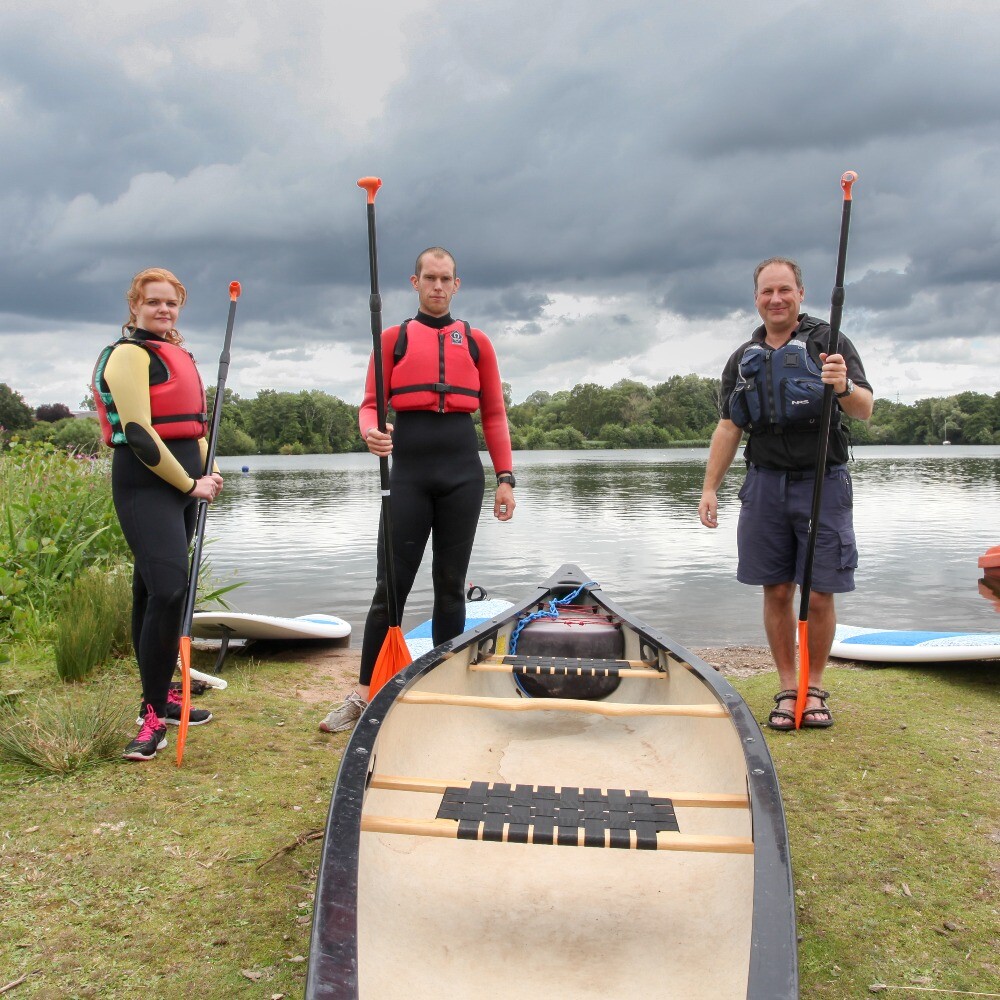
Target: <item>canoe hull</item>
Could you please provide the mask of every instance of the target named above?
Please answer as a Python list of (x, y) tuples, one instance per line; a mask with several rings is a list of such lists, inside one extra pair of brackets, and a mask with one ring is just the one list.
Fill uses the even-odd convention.
[[(593, 584), (585, 598), (620, 623), (624, 659), (658, 668), (624, 667), (614, 690), (591, 699), (519, 699), (512, 674), (493, 662), (505, 654), (514, 622), (538, 607), (542, 596), (565, 593), (588, 580), (576, 567), (565, 566), (521, 606), (421, 658), (381, 691), (351, 737), (335, 788), (317, 894), (307, 997), (465, 997), (483, 994), (484, 984), (501, 983), (504, 997), (766, 997), (771, 999), (797, 996), (794, 910), (787, 839), (777, 780), (759, 729), (736, 692), (705, 663), (616, 609)], [(490, 797), (482, 823), (466, 822), (476, 840), (457, 840), (435, 779), (457, 795), (478, 781)], [(550, 843), (628, 841), (621, 828), (632, 822), (631, 841), (648, 840), (643, 794), (672, 804), (678, 826), (652, 834), (654, 850), (554, 846)], [(576, 830), (564, 818), (544, 846), (552, 789), (563, 809), (593, 816)], [(728, 800), (720, 805), (696, 799), (702, 792)], [(419, 776), (434, 776), (431, 789), (415, 788)], [(402, 824), (395, 833), (378, 824), (390, 819)], [(491, 821), (501, 842), (486, 842)], [(488, 813), (508, 807), (506, 819)]]

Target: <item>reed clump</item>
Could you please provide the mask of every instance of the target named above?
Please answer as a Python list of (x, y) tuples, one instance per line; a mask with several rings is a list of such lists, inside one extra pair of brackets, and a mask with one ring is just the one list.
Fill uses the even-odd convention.
[(120, 756), (129, 711), (117, 696), (111, 682), (53, 696), (41, 697), (28, 704), (0, 701), (0, 755), (4, 760), (50, 774), (64, 775)]

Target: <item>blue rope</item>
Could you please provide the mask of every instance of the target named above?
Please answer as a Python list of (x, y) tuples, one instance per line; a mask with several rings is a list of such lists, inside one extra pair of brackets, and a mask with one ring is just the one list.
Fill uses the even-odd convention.
[(588, 581), (566, 596), (558, 599), (552, 599), (549, 603), (547, 608), (536, 611), (520, 620), (511, 635), (509, 645), (509, 654), (513, 656), (516, 652), (517, 641), (520, 633), (530, 622), (544, 618), (551, 619), (558, 619), (558, 607), (570, 603), (586, 588), (592, 586), (600, 586), (594, 581)]

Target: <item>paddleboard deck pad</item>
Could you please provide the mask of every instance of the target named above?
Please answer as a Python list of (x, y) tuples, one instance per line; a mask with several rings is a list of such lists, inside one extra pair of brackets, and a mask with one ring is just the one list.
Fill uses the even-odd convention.
[[(464, 631), (468, 631), (501, 614), (512, 606), (511, 602), (499, 599), (467, 602)], [(414, 660), (433, 649), (432, 620), (429, 619), (404, 634), (404, 640)]]
[(837, 624), (831, 655), (838, 658), (865, 661), (891, 663), (945, 662), (1000, 658), (1000, 633), (976, 633), (952, 631), (905, 630), (890, 630), (860, 627)]
[(314, 613), (292, 618), (233, 612), (212, 611), (194, 613), (192, 625), (192, 636), (196, 638), (219, 639), (299, 640), (322, 639), (330, 640), (348, 637), (352, 633), (350, 624), (337, 617), (321, 613)]

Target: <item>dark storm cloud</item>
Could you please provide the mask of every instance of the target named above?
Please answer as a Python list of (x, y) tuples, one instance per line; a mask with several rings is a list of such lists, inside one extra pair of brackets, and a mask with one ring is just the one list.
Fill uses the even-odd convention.
[[(581, 287), (607, 292), (625, 275), (631, 288), (659, 289), (664, 307), (690, 317), (718, 317), (750, 305), (752, 265), (772, 253), (794, 254), (804, 265), (811, 300), (826, 308), (832, 284), (840, 213), (839, 173), (849, 167), (860, 171), (848, 277), (854, 280), (890, 258), (899, 273), (865, 281), (858, 300), (888, 315), (923, 291), (928, 309), (945, 319), (950, 288), (971, 283), (998, 307), (994, 281), (1000, 256), (996, 225), (1000, 200), (990, 179), (998, 160), (1000, 69), (983, 37), (997, 38), (997, 12), (929, 7), (922, 11), (878, 3), (861, 7), (801, 3), (722, 21), (644, 4), (623, 4), (608, 21), (581, 18), (566, 4), (539, 13), (538, 43), (527, 50), (484, 35), (481, 21), (469, 10), (443, 24), (426, 51), (454, 51), (450, 75), (427, 105), (420, 101), (436, 81), (433, 59), (426, 77), (419, 76), (424, 52), (417, 47), (413, 78), (389, 103), (389, 115), (406, 122), (385, 159), (398, 164), (394, 180), (414, 193), (406, 224), (416, 230), (429, 223), (459, 233), (475, 218), (476, 242), (464, 251), (464, 273), (481, 282), (525, 288)], [(433, 144), (414, 159), (403, 155), (437, 119), (447, 122), (448, 155), (432, 168)], [(432, 175), (449, 196), (440, 200), (420, 197)], [(931, 320), (923, 328), (930, 338), (941, 328)], [(882, 288), (889, 297), (881, 303), (872, 300)]]
[[(351, 136), (321, 123), (302, 101), (314, 49), (311, 4), (289, 3), (281, 15), (289, 38), (256, 63), (224, 65), (192, 56), (184, 42), (214, 29), (210, 10), (180, 5), (148, 32), (141, 23), (105, 48), (79, 44), (72, 26), (44, 9), (0, 14), (0, 136), (5, 148), (0, 199), (0, 350), (33, 328), (120, 323), (126, 280), (142, 266), (161, 262), (184, 278), (191, 294), (183, 319), (197, 340), (223, 323), (230, 279), (243, 281), (244, 346), (263, 353), (294, 340), (306, 350), (335, 342), (362, 358), (369, 335), (367, 249), (361, 175), (378, 172), (386, 183), (377, 200), (380, 270), (387, 324), (413, 312), (409, 278), (417, 250), (438, 243), (455, 252), (464, 283), (455, 310), (502, 340), (505, 368), (531, 378), (569, 358), (599, 366), (655, 346), (657, 319), (718, 323), (752, 307), (752, 266), (773, 253), (796, 256), (804, 267), (809, 309), (828, 309), (841, 207), (839, 175), (846, 168), (859, 170), (848, 272), (848, 305), (883, 342), (911, 345), (991, 322), (998, 310), (1000, 192), (997, 188), (1000, 70), (993, 56), (1000, 18), (994, 6), (800, 3), (655, 5), (644, 2), (528, 4), (519, 0), (489, 6), (443, 3), (411, 24), (400, 73), (377, 118)], [(631, 332), (627, 352), (614, 346), (608, 329)]]

